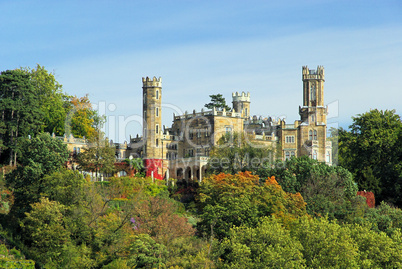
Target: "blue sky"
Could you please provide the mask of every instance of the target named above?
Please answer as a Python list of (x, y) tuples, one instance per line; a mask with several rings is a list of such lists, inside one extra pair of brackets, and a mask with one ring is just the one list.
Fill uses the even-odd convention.
[(163, 123), (170, 127), (173, 113), (196, 110), (200, 110), (209, 100), (208, 94), (222, 93), (230, 104), (232, 91), (249, 91), (251, 95), (251, 113), (260, 116), (286, 117), (289, 123), (299, 118), (298, 107), (302, 101), (301, 69), (304, 64), (314, 69), (318, 65), (324, 65), (326, 74), (325, 101), (330, 107), (329, 121), (331, 126), (346, 127), (352, 123), (351, 117), (374, 108), (385, 109), (395, 109), (402, 116), (402, 1), (396, 1), (149, 1), (37, 1), (1, 0), (0, 5), (0, 71), (26, 66), (35, 67), (37, 63), (52, 71), (67, 93), (80, 96), (88, 94), (90, 98), (108, 117), (107, 129), (109, 137), (120, 142), (142, 131), (140, 126), (142, 82), (142, 76), (161, 76), (163, 80)]

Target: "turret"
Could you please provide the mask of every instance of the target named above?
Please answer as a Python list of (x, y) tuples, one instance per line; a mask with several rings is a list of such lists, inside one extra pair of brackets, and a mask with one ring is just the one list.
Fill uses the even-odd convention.
[(233, 92), (232, 94), (232, 98), (233, 110), (240, 113), (242, 117), (246, 118), (249, 117), (250, 113), (250, 94), (248, 91), (247, 93), (243, 92), (240, 94), (237, 92)]

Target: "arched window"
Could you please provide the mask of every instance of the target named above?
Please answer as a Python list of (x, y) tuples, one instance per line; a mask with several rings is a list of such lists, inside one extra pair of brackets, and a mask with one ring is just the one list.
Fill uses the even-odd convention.
[(318, 131), (314, 130), (314, 140), (317, 140), (317, 132)]
[(309, 140), (312, 140), (313, 136), (312, 135), (312, 130), (310, 130), (309, 133)]
[(293, 150), (291, 153), (291, 157), (295, 157), (295, 152)]
[(287, 151), (285, 153), (285, 159), (288, 160), (290, 159), (290, 153), (291, 152)]

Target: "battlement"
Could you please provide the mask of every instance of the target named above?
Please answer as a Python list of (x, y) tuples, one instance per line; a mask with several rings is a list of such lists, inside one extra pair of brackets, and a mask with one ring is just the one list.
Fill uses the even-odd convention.
[(233, 102), (240, 102), (238, 101), (246, 102), (250, 102), (250, 94), (248, 91), (247, 93), (243, 92), (241, 94), (238, 92), (233, 92), (232, 94), (232, 98)]
[(309, 69), (308, 66), (303, 66), (302, 69), (302, 80), (307, 80), (312, 79), (317, 80), (315, 79), (324, 80), (324, 67), (322, 66), (317, 66), (317, 68), (316, 70), (312, 69)]
[(148, 77), (144, 78), (145, 77), (142, 77), (143, 87), (162, 87), (162, 79), (161, 77), (157, 78), (154, 76), (152, 79)]

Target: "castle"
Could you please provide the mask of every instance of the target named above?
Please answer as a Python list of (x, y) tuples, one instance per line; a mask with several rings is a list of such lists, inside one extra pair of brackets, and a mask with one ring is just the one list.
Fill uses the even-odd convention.
[(234, 132), (251, 134), (253, 140), (271, 147), (280, 147), (282, 160), (305, 155), (322, 162), (332, 165), (332, 145), (327, 139), (326, 121), (327, 108), (324, 104), (324, 68), (319, 65), (315, 71), (303, 65), (302, 70), (303, 92), (303, 105), (299, 108), (300, 120), (296, 120), (293, 124), (287, 124), (284, 120), (278, 119), (250, 117), (250, 93), (240, 93), (236, 92), (232, 94), (232, 111), (212, 109), (208, 111), (202, 110), (173, 116), (173, 125), (169, 128), (165, 128), (162, 124), (162, 78), (142, 78), (143, 88), (143, 137), (132, 138), (129, 143), (116, 145), (116, 154), (121, 158), (128, 158), (130, 155), (143, 158), (147, 175), (160, 179), (172, 177), (180, 179), (201, 181), (204, 176), (209, 157), (210, 150), (224, 134)]
[[(143, 90), (143, 137), (130, 138), (130, 143), (116, 144), (116, 157), (120, 160), (133, 156), (143, 158), (146, 169), (146, 175), (161, 179), (172, 177), (178, 179), (202, 181), (208, 162), (210, 150), (225, 133), (247, 133), (252, 143), (278, 149), (282, 160), (306, 155), (321, 162), (332, 165), (332, 144), (327, 139), (327, 108), (324, 104), (324, 68), (319, 65), (315, 71), (303, 65), (302, 70), (303, 94), (303, 105), (299, 107), (300, 120), (296, 120), (293, 124), (287, 124), (284, 119), (279, 119), (250, 117), (250, 93), (243, 93), (233, 92), (232, 97), (232, 107), (231, 111), (213, 109), (207, 111), (203, 109), (199, 112), (185, 113), (181, 115), (173, 115), (173, 124), (169, 129), (162, 125), (162, 78), (142, 78)], [(74, 152), (85, 146), (85, 142), (78, 145), (68, 138), (64, 138), (65, 142), (74, 146)]]

